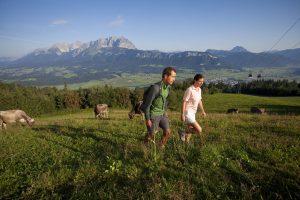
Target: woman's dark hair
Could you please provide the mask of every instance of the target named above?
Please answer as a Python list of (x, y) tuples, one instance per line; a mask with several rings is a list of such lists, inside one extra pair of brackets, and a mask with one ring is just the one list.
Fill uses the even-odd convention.
[(201, 79), (205, 77), (201, 74), (197, 74), (194, 76), (193, 83), (194, 85), (195, 81), (199, 81), (197, 80)]
[(205, 77), (201, 74), (197, 74), (194, 76), (194, 80), (197, 81), (202, 78), (203, 78)]
[(170, 76), (172, 71), (174, 71), (176, 74), (176, 69), (173, 67), (167, 67), (163, 70), (162, 77), (163, 79), (165, 75)]

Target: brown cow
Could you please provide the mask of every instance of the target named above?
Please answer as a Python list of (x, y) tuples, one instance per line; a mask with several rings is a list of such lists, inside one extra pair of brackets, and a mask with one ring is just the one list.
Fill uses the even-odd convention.
[(252, 106), (250, 110), (252, 114), (253, 113), (260, 114), (265, 114), (266, 113), (264, 108), (253, 107)]
[(141, 108), (143, 101), (138, 101), (134, 106), (130, 112), (128, 114), (129, 119), (133, 119), (136, 114), (140, 114), (142, 118), (143, 121), (144, 119), (144, 114)]
[(108, 105), (106, 104), (97, 104), (94, 109), (95, 117), (96, 118), (102, 119), (103, 118), (108, 118)]
[(6, 111), (0, 111), (0, 126), (5, 129), (6, 129), (6, 125), (9, 123), (17, 123), (15, 122), (22, 123), (26, 123), (30, 126), (34, 123), (34, 119), (30, 118), (24, 111), (20, 110), (8, 110)]
[(227, 110), (227, 114), (232, 113), (238, 114), (239, 113), (239, 109), (237, 108), (231, 108)]

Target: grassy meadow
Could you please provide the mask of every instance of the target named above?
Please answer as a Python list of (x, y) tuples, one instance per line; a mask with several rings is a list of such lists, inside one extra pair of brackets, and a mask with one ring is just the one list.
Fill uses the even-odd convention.
[[(239, 95), (216, 94), (204, 97), (205, 106), (208, 115), (205, 119), (198, 114), (197, 118), (203, 128), (203, 134), (201, 138), (194, 136), (189, 144), (184, 143), (178, 138), (177, 130), (183, 126), (179, 119), (179, 112), (169, 112), (172, 134), (164, 150), (159, 150), (156, 146), (161, 136), (161, 131), (156, 134), (155, 141), (147, 147), (142, 142), (146, 130), (143, 122), (138, 116), (130, 121), (127, 116), (128, 110), (110, 109), (109, 119), (96, 120), (91, 109), (81, 110), (77, 112), (45, 115), (37, 118), (34, 127), (28, 127), (15, 124), (9, 125), (7, 131), (0, 131), (0, 199), (300, 199), (300, 115), (292, 110), (299, 111), (300, 103), (299, 98), (274, 98)], [(265, 105), (269, 114), (264, 115), (249, 114), (249, 105)], [(226, 109), (230, 107), (240, 107), (242, 114), (225, 114)]]
[(203, 102), (206, 109), (209, 112), (225, 113), (229, 108), (238, 108), (240, 112), (245, 113), (250, 113), (250, 107), (254, 106), (265, 109), (267, 113), (272, 114), (296, 114), (296, 115), (300, 114), (300, 97), (271, 97), (257, 96), (241, 94), (230, 94), (219, 93), (211, 95), (203, 95)]

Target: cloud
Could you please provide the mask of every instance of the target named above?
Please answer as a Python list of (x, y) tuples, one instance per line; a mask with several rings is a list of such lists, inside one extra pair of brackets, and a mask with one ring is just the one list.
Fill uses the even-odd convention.
[(110, 21), (110, 26), (113, 27), (120, 27), (124, 24), (124, 20), (122, 16), (118, 16), (116, 19), (111, 22)]
[(66, 20), (60, 19), (59, 20), (55, 20), (51, 22), (50, 23), (51, 27), (52, 26), (64, 25), (68, 23)]

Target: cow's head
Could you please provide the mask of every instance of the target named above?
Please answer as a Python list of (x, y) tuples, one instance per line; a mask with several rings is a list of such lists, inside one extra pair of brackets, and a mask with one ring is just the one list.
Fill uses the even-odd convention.
[(133, 119), (135, 115), (133, 112), (129, 112), (128, 115), (129, 119)]
[(31, 126), (34, 124), (35, 120), (32, 118), (30, 119), (28, 124)]

